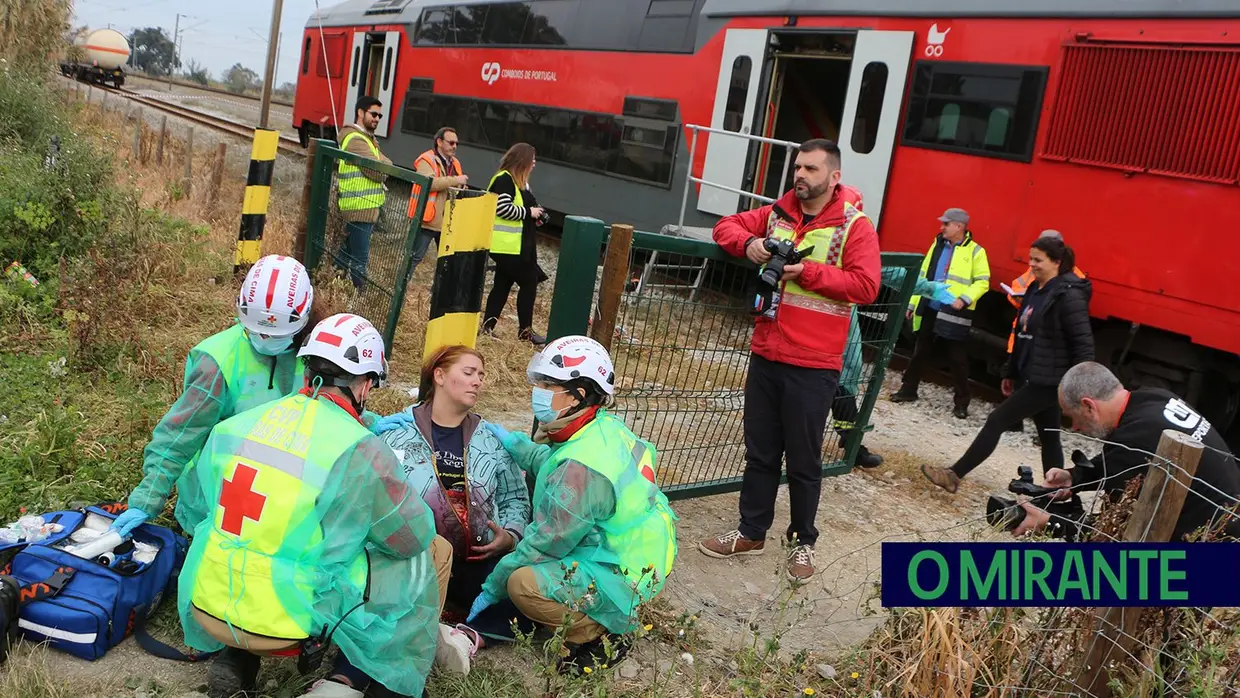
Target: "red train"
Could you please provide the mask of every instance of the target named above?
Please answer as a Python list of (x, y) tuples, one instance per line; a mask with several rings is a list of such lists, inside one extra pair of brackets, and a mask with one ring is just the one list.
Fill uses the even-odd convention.
[(705, 226), (752, 203), (732, 191), (686, 183), (690, 174), (734, 189), (775, 196), (782, 183), (783, 149), (747, 138), (699, 134), (695, 145), (690, 125), (796, 142), (818, 135), (836, 139), (844, 151), (844, 179), (862, 190), (885, 250), (923, 252), (938, 229), (935, 217), (951, 205), (969, 210), (976, 238), (989, 250), (996, 291), (979, 303), (978, 354), (998, 360), (1013, 313), (997, 286), (1025, 271), (1028, 244), (1045, 227), (1061, 230), (1093, 281), (1098, 354), (1131, 382), (1175, 388), (1201, 407), (1220, 430), (1240, 421), (1240, 285), (1231, 283), (1240, 251), (1240, 5), (1232, 0), (565, 0), (418, 2), (411, 0), (352, 0), (310, 17), (305, 34), (293, 120), (303, 137), (332, 137), (359, 94), (376, 94), (387, 106), (379, 131), (386, 154), (409, 167), (443, 124), (458, 129), (463, 167), (478, 181), (490, 176), (503, 149), (520, 140), (536, 145), (540, 164), (535, 184), (540, 200), (556, 211), (588, 214), (653, 230), (677, 221), (687, 200), (686, 226)]

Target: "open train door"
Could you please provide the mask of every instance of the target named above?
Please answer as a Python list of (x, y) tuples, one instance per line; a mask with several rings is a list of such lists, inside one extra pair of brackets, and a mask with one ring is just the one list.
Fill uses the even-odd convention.
[[(759, 92), (760, 76), (764, 61), (768, 38), (767, 29), (727, 29), (725, 38), (710, 128), (734, 132), (741, 136), (750, 136)], [(748, 152), (752, 141), (748, 138), (713, 133), (708, 136), (702, 179), (738, 190), (742, 190)], [(697, 205), (699, 211), (721, 216), (738, 212), (740, 197), (737, 193), (713, 187), (702, 186), (700, 190)]]
[(390, 126), (398, 111), (393, 99), (397, 68), (397, 58), (401, 40), (401, 33), (397, 31), (387, 31), (385, 36), (381, 62), (373, 67), (375, 72), (373, 84), (376, 88), (373, 94), (380, 100), (383, 106), (383, 117), (378, 124), (375, 133), (377, 137), (388, 138)]
[(365, 73), (367, 58), (366, 42), (367, 36), (366, 32), (354, 32), (352, 36), (352, 46), (348, 55), (347, 78), (347, 90), (342, 111), (343, 117), (341, 126), (354, 123), (356, 116), (354, 108), (359, 97), (359, 93), (365, 81)]
[(862, 30), (857, 32), (839, 141), (844, 182), (859, 189), (864, 197), (864, 210), (878, 227), (893, 155), (898, 122), (900, 117), (914, 39), (914, 32)]

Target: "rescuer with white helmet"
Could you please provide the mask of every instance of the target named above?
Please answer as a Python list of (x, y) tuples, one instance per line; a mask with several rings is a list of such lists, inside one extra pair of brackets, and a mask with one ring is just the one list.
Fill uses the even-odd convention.
[[(162, 512), (175, 482), (190, 468), (212, 429), (223, 420), (258, 405), (286, 396), (300, 388), (303, 368), (294, 348), (309, 329), (315, 296), (307, 269), (292, 257), (269, 255), (258, 260), (247, 274), (235, 302), (237, 324), (198, 343), (187, 355), (182, 393), (156, 427), (144, 452), (143, 479), (128, 497), (128, 509), (116, 519), (112, 528), (125, 536), (137, 526)], [(178, 519), (182, 503), (188, 493), (183, 488), (178, 499)]]
[(261, 655), (296, 650), (308, 664), (334, 644), (340, 648), (332, 670), (305, 695), (338, 698), (360, 698), (364, 695), (421, 695), (435, 654), (439, 611), (438, 588), (430, 548), (436, 532), (433, 514), (406, 478), (394, 452), (362, 423), (363, 404), (387, 373), (383, 338), (367, 319), (348, 313), (331, 316), (314, 326), (298, 355), (306, 364), (300, 391), (241, 413), (215, 426), (190, 476), (201, 494), (179, 512), (192, 540), (178, 584), (178, 610), (187, 645), (201, 651), (223, 650), (208, 668), (208, 695), (223, 696), (255, 691)]
[(593, 597), (583, 619), (575, 621), (567, 634), (570, 654), (561, 661), (561, 670), (574, 671), (608, 662), (601, 637), (611, 633), (613, 645), (637, 624), (636, 607), (660, 593), (676, 554), (675, 515), (656, 482), (654, 445), (640, 439), (606, 409), (615, 394), (615, 369), (605, 348), (586, 336), (567, 336), (551, 342), (530, 361), (526, 374), (533, 386), (531, 404), (538, 426), (534, 437), (510, 433), (494, 423), (486, 424), (522, 469), (534, 476), (533, 522), (515, 548), (497, 564), (471, 610), (469, 620), (500, 600), (508, 597), (527, 618), (553, 629), (561, 625), (575, 599)]

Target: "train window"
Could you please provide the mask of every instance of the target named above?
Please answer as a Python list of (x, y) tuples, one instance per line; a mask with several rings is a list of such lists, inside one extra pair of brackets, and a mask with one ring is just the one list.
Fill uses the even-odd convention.
[(1031, 161), (1048, 71), (1047, 67), (931, 61), (918, 61), (915, 67), (906, 123), (902, 142), (906, 145), (1027, 162)]
[(383, 75), (382, 76), (382, 90), (387, 91), (390, 87), (390, 82), (392, 63), (392, 57), (393, 49), (389, 46), (385, 51)]
[(876, 144), (879, 124), (881, 119), (884, 97), (887, 86), (889, 71), (884, 62), (870, 62), (863, 70), (857, 106), (850, 145), (854, 152), (864, 154), (871, 153)]
[(422, 12), (415, 37), (415, 44), (442, 44), (451, 43), (453, 21), (453, 8), (448, 7), (428, 8)]
[(488, 13), (488, 5), (476, 5), (455, 7), (453, 20), (454, 28), (454, 43), (462, 45), (474, 45), (482, 43), (483, 31)]
[(480, 42), (485, 44), (504, 45), (519, 45), (530, 13), (529, 3), (517, 2), (508, 2), (490, 5), (484, 24)]
[(667, 121), (675, 121), (677, 113), (677, 102), (662, 99), (631, 97), (626, 97), (623, 106), (623, 115), (643, 118), (656, 119)]
[(311, 57), (312, 37), (308, 35), (305, 39), (303, 53), (302, 66), (301, 73), (304, 75), (308, 73)]
[(531, 3), (529, 13), (521, 43), (525, 45), (557, 45), (562, 46), (567, 44), (564, 34), (573, 26), (579, 6), (578, 0), (538, 0)]
[(462, 142), (468, 146), (502, 152), (514, 142), (526, 142), (535, 147), (540, 160), (669, 187), (680, 134), (679, 124), (661, 124), (649, 118), (633, 117), (632, 124), (619, 116), (445, 95), (435, 95), (422, 91), (408, 90), (400, 125), (404, 132), (430, 138), (441, 125), (454, 125)]
[(361, 51), (360, 46), (354, 49), (353, 55), (351, 76), (350, 83), (352, 85), (358, 84), (358, 76), (361, 60)]
[(750, 57), (746, 56), (740, 56), (735, 59), (733, 64), (729, 90), (725, 105), (723, 124), (723, 129), (735, 132), (740, 132), (743, 126), (744, 114), (747, 101), (752, 64)]
[(695, 3), (695, 0), (650, 0), (646, 16), (649, 17), (687, 17), (692, 15)]

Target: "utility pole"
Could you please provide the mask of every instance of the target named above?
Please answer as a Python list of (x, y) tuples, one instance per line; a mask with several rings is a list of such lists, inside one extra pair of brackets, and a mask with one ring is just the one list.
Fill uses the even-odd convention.
[(271, 99), (273, 87), (280, 34), (280, 25), (283, 0), (273, 0), (272, 18), (268, 41), (268, 49), (260, 110), (260, 119), (259, 128), (264, 129), (268, 128)]
[(173, 72), (179, 59), (179, 52), (177, 47), (177, 43), (179, 36), (179, 20), (182, 15), (177, 12), (174, 28), (174, 34), (172, 38), (174, 49), (174, 54), (172, 64), (169, 68), (168, 83), (168, 91), (172, 93), (172, 82)]

